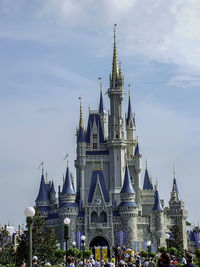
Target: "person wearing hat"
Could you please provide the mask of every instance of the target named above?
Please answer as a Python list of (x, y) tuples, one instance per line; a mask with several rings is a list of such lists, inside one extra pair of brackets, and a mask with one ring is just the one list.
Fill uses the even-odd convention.
[(193, 260), (193, 257), (191, 253), (186, 253), (186, 257), (184, 258), (186, 258), (186, 262), (187, 262), (184, 266), (190, 267), (194, 267), (196, 266), (192, 264)]
[(32, 261), (32, 267), (40, 267), (39, 263), (38, 265), (38, 260), (37, 256), (33, 256)]
[(167, 267), (171, 266), (171, 267), (175, 265), (171, 265), (171, 257), (169, 253), (167, 252), (163, 252), (160, 256), (159, 260), (158, 261), (158, 267)]

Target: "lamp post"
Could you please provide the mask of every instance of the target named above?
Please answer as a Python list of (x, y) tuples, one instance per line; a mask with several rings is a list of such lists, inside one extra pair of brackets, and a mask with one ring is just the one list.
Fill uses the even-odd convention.
[(67, 261), (68, 253), (68, 249), (67, 245), (69, 238), (70, 240), (69, 229), (70, 220), (69, 218), (65, 218), (64, 221), (64, 237), (66, 244), (66, 267), (67, 265)]
[(151, 240), (149, 240), (148, 242), (147, 240), (146, 246), (147, 244), (148, 252), (148, 257), (150, 255), (151, 251)]
[(32, 265), (32, 229), (33, 221), (33, 217), (35, 214), (35, 209), (32, 207), (27, 207), (24, 212), (25, 216), (26, 216), (26, 220), (28, 229), (28, 267), (31, 267)]
[(167, 251), (169, 250), (169, 244), (170, 234), (168, 233), (165, 234), (166, 241)]
[(85, 237), (83, 234), (81, 237), (81, 242), (83, 254), (83, 267), (85, 266)]

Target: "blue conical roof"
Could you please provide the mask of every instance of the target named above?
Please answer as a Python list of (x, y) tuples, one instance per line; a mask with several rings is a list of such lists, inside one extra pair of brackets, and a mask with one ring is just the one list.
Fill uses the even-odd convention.
[(163, 210), (160, 200), (159, 194), (157, 189), (156, 188), (155, 195), (155, 201), (154, 206), (152, 210), (157, 210), (162, 211)]
[(62, 194), (75, 194), (75, 193), (72, 183), (69, 173), (69, 169), (67, 165), (67, 167), (65, 179), (63, 186)]
[(51, 189), (50, 187), (50, 192), (48, 193), (52, 194), (55, 194), (56, 192), (54, 186), (54, 182), (52, 180)]
[(133, 193), (133, 194), (135, 193), (133, 188), (132, 185), (130, 178), (130, 176), (128, 166), (126, 166), (125, 175), (123, 187), (121, 191), (121, 193)]
[(99, 113), (102, 114), (104, 113), (103, 102), (102, 91), (100, 92), (100, 96), (99, 109)]
[(38, 195), (36, 199), (36, 201), (49, 201), (48, 192), (47, 192), (45, 183), (43, 171), (42, 173), (40, 187)]
[(148, 170), (146, 168), (145, 172), (144, 181), (143, 187), (143, 190), (152, 190), (153, 188), (153, 186), (151, 182), (150, 183), (149, 173), (148, 175)]
[(77, 139), (78, 143), (81, 142), (85, 142), (85, 138), (84, 131), (82, 127), (80, 127), (78, 133), (78, 138)]
[(134, 156), (139, 156), (140, 158), (141, 155), (139, 149), (139, 144), (137, 143), (135, 150)]
[(128, 109), (126, 121), (126, 125), (128, 125), (131, 119), (132, 120), (134, 124), (135, 122), (135, 120), (132, 112), (131, 103), (130, 97), (129, 95)]
[(178, 191), (178, 187), (176, 182), (176, 178), (174, 176), (173, 185), (172, 192), (175, 193), (176, 193), (177, 199), (179, 202), (181, 199), (181, 198)]

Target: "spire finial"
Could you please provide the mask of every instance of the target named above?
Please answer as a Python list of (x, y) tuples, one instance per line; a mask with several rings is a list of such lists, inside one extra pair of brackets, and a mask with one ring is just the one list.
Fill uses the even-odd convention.
[(48, 174), (46, 170), (46, 182), (48, 182), (48, 178), (47, 180)]
[(67, 169), (69, 166), (69, 160), (67, 158)]
[(173, 174), (174, 178), (176, 178), (175, 167), (175, 165), (173, 165)]
[(158, 179), (156, 179), (155, 190), (158, 190)]
[(83, 128), (82, 129), (84, 128), (83, 119), (82, 106), (81, 97), (79, 97), (80, 103), (80, 117), (79, 128)]
[(116, 80), (114, 79), (118, 78), (118, 60), (117, 55), (116, 40), (116, 30), (117, 24), (114, 24), (114, 43), (113, 56), (112, 71), (112, 80)]
[(147, 160), (145, 160), (145, 168), (147, 171)]
[(102, 76), (98, 77), (98, 79), (100, 82), (100, 94), (102, 91), (102, 77), (100, 77)]
[(42, 175), (44, 175), (44, 165), (42, 161)]

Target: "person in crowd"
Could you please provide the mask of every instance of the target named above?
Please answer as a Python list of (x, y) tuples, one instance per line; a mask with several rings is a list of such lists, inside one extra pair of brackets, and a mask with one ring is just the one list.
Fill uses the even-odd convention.
[(69, 256), (67, 258), (67, 267), (74, 267), (73, 262), (73, 258)]
[(191, 253), (186, 253), (186, 261), (187, 263), (183, 266), (188, 267), (195, 267), (195, 265), (193, 265), (192, 261), (193, 263), (193, 257)]
[(162, 252), (158, 261), (158, 267), (166, 267), (171, 266), (169, 267), (175, 266), (171, 264), (171, 257), (169, 253), (167, 252), (163, 252), (163, 254)]
[(32, 261), (32, 267), (40, 267), (40, 265), (38, 263), (38, 257), (37, 256), (33, 256)]
[(154, 261), (153, 262), (153, 258), (150, 257), (149, 260), (148, 267), (155, 267), (156, 265)]
[(21, 261), (20, 263), (20, 267), (25, 267), (26, 265), (24, 261)]
[(97, 260), (95, 262), (94, 267), (100, 267), (100, 261), (98, 257)]

